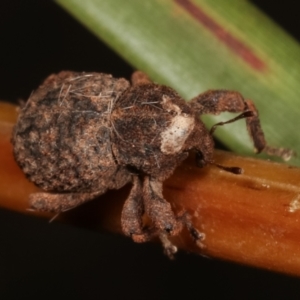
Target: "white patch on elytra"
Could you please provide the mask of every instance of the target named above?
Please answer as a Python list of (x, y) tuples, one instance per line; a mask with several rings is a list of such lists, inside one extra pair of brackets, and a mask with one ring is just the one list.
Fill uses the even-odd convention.
[(187, 138), (193, 129), (194, 127), (194, 122), (195, 122), (194, 118), (181, 112), (181, 109), (170, 101), (169, 97), (163, 96), (163, 104), (164, 108), (168, 111), (174, 111), (178, 114), (172, 118), (170, 125), (166, 129), (166, 130), (161, 133), (161, 151), (166, 154), (174, 154), (179, 152), (182, 148)]

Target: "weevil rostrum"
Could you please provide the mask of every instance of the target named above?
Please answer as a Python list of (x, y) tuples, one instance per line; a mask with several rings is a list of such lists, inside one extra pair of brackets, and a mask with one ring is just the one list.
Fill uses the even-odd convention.
[[(182, 161), (187, 158), (189, 152), (195, 152), (197, 166), (202, 167), (208, 164), (215, 164), (213, 160), (214, 143), (212, 136), (215, 126), (209, 132), (199, 117), (204, 114), (218, 114), (224, 111), (241, 113), (236, 119), (245, 118), (248, 131), (257, 152), (263, 151), (269, 154), (279, 156), (287, 160), (293, 154), (290, 150), (282, 148), (274, 148), (267, 145), (260, 124), (257, 111), (252, 101), (244, 99), (239, 92), (224, 90), (212, 90), (205, 92), (186, 102), (170, 87), (153, 83), (141, 72), (137, 71), (132, 76), (131, 83), (124, 79), (101, 73), (84, 73), (65, 71), (58, 74), (50, 75), (44, 82), (31, 96), (21, 110), (12, 138), (15, 159), (28, 178), (45, 192), (30, 194), (30, 205), (33, 210), (61, 213), (93, 199), (111, 189), (118, 189), (129, 183), (133, 183), (130, 193), (124, 204), (121, 216), (121, 223), (124, 234), (131, 237), (135, 242), (145, 242), (157, 235), (161, 240), (166, 254), (172, 257), (177, 250), (167, 237), (178, 235), (185, 225), (194, 240), (201, 239), (201, 233), (194, 228), (188, 214), (184, 212), (179, 215), (175, 215), (169, 202), (164, 199), (162, 184)], [(151, 226), (145, 227), (142, 220), (144, 213), (151, 219)], [(240, 168), (219, 167), (234, 173), (239, 173)]]

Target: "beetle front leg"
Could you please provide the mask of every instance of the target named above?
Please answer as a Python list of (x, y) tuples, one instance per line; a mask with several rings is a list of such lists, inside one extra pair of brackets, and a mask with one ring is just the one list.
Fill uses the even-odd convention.
[(173, 254), (177, 252), (177, 247), (173, 245), (169, 239), (169, 236), (174, 236), (178, 235), (184, 226), (187, 228), (193, 238), (196, 242), (202, 239), (203, 236), (197, 229), (193, 227), (190, 217), (187, 212), (183, 212), (176, 216), (173, 211), (169, 202), (164, 199), (162, 193), (162, 184), (159, 180), (146, 176), (144, 182), (143, 188), (144, 204), (146, 213), (150, 218), (153, 223), (153, 230), (160, 239), (163, 245), (166, 254), (171, 258), (173, 258)]
[(121, 221), (122, 229), (125, 235), (129, 236), (136, 242), (144, 242), (149, 240), (149, 235), (147, 231), (143, 230), (143, 224), (142, 219), (144, 212), (143, 202), (142, 197), (142, 182), (138, 176), (133, 176), (133, 185), (129, 195), (124, 204), (122, 211), (121, 217)]
[(144, 181), (143, 190), (144, 201), (145, 211), (150, 218), (153, 224), (153, 229), (154, 231), (160, 239), (163, 245), (165, 253), (171, 258), (173, 258), (173, 256), (177, 251), (177, 247), (172, 244), (167, 235), (177, 235), (182, 229), (182, 222), (178, 221), (173, 212), (170, 203), (166, 201), (163, 197), (162, 192), (162, 182), (154, 179), (152, 179), (148, 176), (146, 176)]
[(169, 202), (164, 199), (162, 193), (162, 183), (161, 181), (150, 178), (150, 176), (146, 176), (144, 182), (143, 191), (145, 211), (150, 218), (153, 223), (154, 227), (159, 231), (164, 231), (171, 235), (176, 235), (180, 232), (182, 228), (182, 224), (176, 218)]
[(265, 137), (260, 123), (258, 111), (251, 100), (245, 100), (241, 94), (235, 91), (221, 90), (210, 90), (192, 99), (190, 104), (194, 111), (200, 115), (205, 114), (212, 114), (217, 115), (223, 112), (241, 113), (249, 111), (251, 114), (245, 117), (248, 132), (252, 140), (257, 153), (264, 152), (270, 155), (274, 155), (280, 157), (285, 160), (289, 160), (294, 153), (292, 150), (284, 148), (278, 148), (270, 146), (266, 143)]

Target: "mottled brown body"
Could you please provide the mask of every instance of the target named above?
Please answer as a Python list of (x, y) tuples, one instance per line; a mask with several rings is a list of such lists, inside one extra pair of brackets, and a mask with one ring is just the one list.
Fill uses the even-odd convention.
[[(130, 236), (137, 242), (144, 242), (155, 236), (159, 236), (168, 255), (172, 256), (176, 249), (168, 240), (168, 235), (177, 235), (181, 230), (183, 225), (187, 227), (195, 240), (200, 239), (201, 235), (192, 225), (188, 214), (184, 211), (176, 217), (169, 203), (163, 198), (162, 183), (187, 156), (191, 150), (195, 152), (198, 165), (202, 167), (213, 162), (213, 152), (214, 144), (211, 135), (199, 118), (200, 114), (209, 113), (217, 114), (223, 111), (242, 112), (257, 152), (264, 151), (288, 159), (292, 151), (285, 149), (278, 149), (267, 146), (260, 125), (256, 109), (251, 101), (245, 101), (239, 93), (221, 90), (209, 91), (194, 98), (190, 103), (185, 102), (172, 88), (152, 83), (142, 72), (133, 73), (131, 86), (127, 80), (114, 78), (110, 75), (98, 73), (61, 72), (57, 75), (51, 75), (32, 95), (21, 111), (13, 136), (14, 153), (16, 160), (28, 178), (46, 192), (30, 195), (31, 208), (39, 210), (60, 213), (103, 194), (108, 189), (117, 189), (129, 182), (134, 183), (131, 192), (124, 205), (121, 222), (124, 233)], [(146, 228), (141, 220), (144, 214), (148, 215), (153, 224)]]
[(14, 142), (14, 153), (16, 159), (29, 179), (46, 191), (67, 192), (93, 192), (110, 188), (118, 188), (129, 181), (129, 176), (120, 183), (111, 182), (111, 178), (115, 177), (120, 168), (116, 163), (112, 154), (110, 137), (111, 131), (109, 118), (113, 101), (125, 90), (129, 87), (129, 83), (123, 79), (115, 79), (109, 75), (99, 74), (89, 74), (83, 75), (78, 73), (62, 72), (58, 76), (54, 75), (49, 77), (44, 83), (30, 98), (25, 107), (21, 110), (18, 124), (15, 129)]

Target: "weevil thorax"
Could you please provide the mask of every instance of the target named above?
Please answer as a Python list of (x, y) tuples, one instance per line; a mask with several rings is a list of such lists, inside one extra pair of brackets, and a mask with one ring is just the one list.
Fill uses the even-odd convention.
[(120, 96), (113, 109), (111, 116), (112, 129), (113, 152), (118, 163), (129, 167), (140, 172), (148, 174), (162, 179), (169, 176), (180, 162), (187, 157), (188, 151), (194, 146), (195, 140), (193, 139), (195, 127), (199, 127), (197, 119), (189, 105), (172, 89), (166, 86), (154, 84), (146, 84), (132, 87), (127, 90)]

